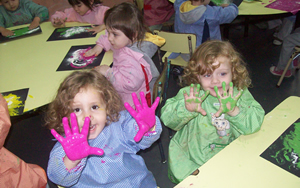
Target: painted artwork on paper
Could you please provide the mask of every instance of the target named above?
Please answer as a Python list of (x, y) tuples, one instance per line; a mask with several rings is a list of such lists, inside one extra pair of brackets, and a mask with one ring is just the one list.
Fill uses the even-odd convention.
[(293, 124), (275, 141), (260, 155), (262, 157), (276, 165), (293, 174), (299, 177), (300, 177), (300, 125), (300, 121), (298, 120)]
[(85, 38), (94, 37), (97, 35), (92, 33), (94, 32), (90, 32), (87, 30), (93, 28), (90, 26), (75, 26), (73, 27), (68, 27), (60, 28), (56, 28), (48, 39), (47, 41), (54, 41), (61, 40), (76, 39)]
[(300, 9), (300, 0), (277, 0), (275, 1), (265, 7), (269, 8), (285, 11), (290, 12), (294, 14), (296, 14)]
[(4, 99), (7, 101), (9, 113), (10, 116), (15, 116), (23, 114), (24, 110), (25, 101), (26, 101), (28, 94), (29, 88), (24, 88), (26, 89), (14, 90), (16, 91), (3, 92), (2, 94)]
[(40, 26), (38, 26), (38, 27), (31, 30), (30, 31), (28, 27), (27, 27), (16, 29), (11, 31), (15, 32), (14, 33), (14, 35), (5, 37), (1, 35), (0, 36), (0, 42), (3, 42), (8, 41), (14, 39), (22, 38), (25, 37), (30, 36), (41, 33), (42, 31)]
[(69, 70), (86, 69), (95, 67), (100, 65), (105, 52), (104, 49), (98, 56), (94, 56), (86, 57), (84, 55), (88, 50), (92, 49), (95, 45), (81, 45), (79, 46), (72, 46), (64, 58), (60, 65), (56, 71), (65, 71)]

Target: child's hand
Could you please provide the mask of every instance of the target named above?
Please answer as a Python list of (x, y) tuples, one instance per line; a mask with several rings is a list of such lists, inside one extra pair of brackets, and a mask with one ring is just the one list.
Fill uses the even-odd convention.
[(216, 93), (220, 103), (220, 107), (218, 111), (216, 112), (215, 116), (218, 117), (219, 117), (221, 113), (226, 113), (232, 116), (237, 115), (239, 112), (239, 110), (236, 104), (243, 92), (243, 90), (239, 91), (239, 92), (234, 98), (233, 95), (233, 84), (231, 81), (228, 93), (227, 93), (226, 87), (226, 83), (224, 82), (222, 83), (223, 91), (223, 96), (221, 96), (219, 91), (218, 90), (217, 86), (214, 87), (214, 89)]
[(208, 89), (200, 98), (200, 84), (197, 84), (197, 88), (195, 92), (194, 89), (194, 84), (191, 84), (190, 89), (190, 97), (185, 91), (184, 95), (185, 101), (185, 106), (188, 111), (193, 112), (198, 112), (205, 116), (206, 114), (206, 112), (201, 106), (202, 103), (208, 95), (209, 93)]
[(29, 30), (31, 30), (39, 26), (40, 20), (40, 18), (39, 17), (35, 17), (34, 19), (29, 26)]
[(70, 115), (72, 131), (72, 133), (70, 129), (68, 119), (67, 117), (64, 117), (62, 121), (65, 132), (66, 138), (64, 138), (60, 135), (53, 129), (51, 131), (52, 135), (61, 143), (66, 154), (69, 159), (73, 161), (82, 159), (90, 155), (103, 155), (103, 150), (99, 148), (94, 147), (90, 147), (88, 144), (87, 137), (89, 130), (90, 118), (86, 116), (84, 123), (81, 133), (79, 133), (79, 131), (76, 117), (75, 113), (71, 113)]
[(141, 104), (140, 103), (135, 93), (132, 93), (132, 95), (133, 101), (137, 111), (136, 111), (127, 103), (124, 104), (125, 107), (132, 116), (136, 121), (139, 127), (139, 130), (137, 134), (134, 138), (135, 141), (138, 142), (141, 140), (145, 133), (152, 129), (151, 128), (155, 126), (156, 119), (155, 118), (155, 111), (159, 103), (160, 98), (158, 96), (152, 106), (149, 108), (143, 92), (140, 92)]
[(93, 32), (93, 34), (96, 34), (100, 32), (106, 28), (104, 24), (97, 26), (91, 25), (92, 27), (92, 29), (88, 29), (87, 31), (89, 32)]
[(95, 47), (86, 52), (85, 52), (84, 56), (86, 57), (93, 56), (93, 55), (97, 56), (102, 52), (103, 48), (101, 46), (97, 45)]
[(9, 36), (13, 36), (14, 34), (14, 32), (5, 28), (4, 28), (2, 32), (1, 33), (2, 35), (6, 37)]
[(52, 25), (55, 27), (61, 27), (61, 26), (65, 27), (65, 22), (67, 19), (68, 18), (63, 19), (59, 18), (53, 18)]

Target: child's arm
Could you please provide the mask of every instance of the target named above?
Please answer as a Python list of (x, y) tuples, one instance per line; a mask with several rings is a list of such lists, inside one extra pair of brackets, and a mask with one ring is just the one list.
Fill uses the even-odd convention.
[(33, 29), (39, 26), (40, 20), (42, 20), (38, 17), (35, 17), (29, 26), (29, 30)]
[[(48, 10), (45, 6), (39, 5), (31, 1), (26, 1), (24, 6), (29, 10), (32, 15), (33, 15), (34, 19), (30, 26), (28, 26), (32, 28), (30, 29), (36, 28), (32, 26), (35, 26), (37, 27), (39, 24), (39, 23), (45, 21), (49, 19), (49, 14)], [(36, 18), (38, 17), (39, 19)]]
[(92, 29), (88, 29), (89, 32), (93, 32), (93, 34), (96, 34), (102, 31), (103, 30), (107, 29), (106, 28), (105, 24), (100, 24), (102, 25), (96, 26), (92, 25)]
[(15, 35), (14, 34), (14, 32), (5, 28), (0, 26), (0, 34), (1, 32), (2, 36), (6, 36), (4, 37), (9, 36)]
[[(225, 119), (227, 119), (235, 130), (244, 135), (253, 133), (258, 131), (260, 128), (262, 124), (264, 117), (265, 113), (263, 109), (260, 104), (256, 101), (248, 90), (246, 87), (237, 101), (236, 106), (237, 107), (239, 112), (236, 116), (232, 116), (227, 113), (225, 115)], [(238, 89), (234, 89), (238, 96), (239, 91), (236, 90)]]
[(84, 123), (81, 133), (79, 133), (79, 131), (77, 123), (77, 119), (75, 113), (71, 113), (70, 116), (71, 120), (72, 132), (70, 129), (67, 116), (63, 118), (63, 125), (65, 132), (66, 138), (64, 138), (57, 133), (53, 128), (51, 131), (52, 135), (61, 143), (63, 147), (66, 154), (64, 158), (65, 165), (69, 170), (75, 167), (79, 163), (81, 159), (85, 158), (90, 155), (103, 155), (103, 150), (99, 148), (91, 147), (89, 145), (87, 140), (87, 136), (89, 131), (89, 127), (90, 119), (86, 116)]
[(92, 55), (98, 56), (102, 51), (104, 48), (107, 52), (110, 49), (110, 47), (109, 49), (110, 44), (107, 38), (107, 32), (105, 35), (101, 35), (97, 41), (95, 47), (90, 50), (85, 53), (84, 56), (88, 57), (90, 56), (94, 56)]
[(138, 142), (141, 140), (145, 133), (156, 130), (155, 129), (155, 124), (156, 120), (155, 115), (155, 111), (158, 105), (160, 99), (158, 96), (150, 108), (148, 106), (145, 96), (143, 92), (141, 92), (140, 95), (141, 101), (141, 105), (135, 93), (132, 93), (132, 96), (134, 104), (136, 108), (136, 112), (127, 102), (124, 105), (125, 107), (132, 116), (136, 121), (139, 127), (139, 130), (137, 134), (134, 138), (135, 141)]

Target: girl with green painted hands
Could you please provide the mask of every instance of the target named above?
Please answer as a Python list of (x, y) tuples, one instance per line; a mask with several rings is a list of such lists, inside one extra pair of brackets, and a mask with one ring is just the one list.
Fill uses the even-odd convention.
[(202, 103), (208, 95), (209, 93), (209, 91), (206, 91), (201, 97), (200, 94), (200, 84), (197, 84), (196, 87), (196, 91), (194, 85), (195, 84), (191, 84), (190, 89), (190, 95), (189, 95), (185, 92), (184, 91), (185, 105), (186, 109), (191, 112), (197, 112), (201, 113), (204, 117), (206, 114), (206, 112), (201, 106)]
[(230, 82), (230, 86), (228, 92), (227, 91), (225, 82), (222, 82), (223, 94), (224, 95), (220, 94), (220, 93), (216, 85), (214, 88), (220, 103), (220, 107), (218, 111), (215, 114), (216, 117), (218, 117), (222, 114), (220, 113), (226, 113), (231, 116), (236, 116), (238, 113), (239, 115), (239, 108), (240, 107), (236, 106), (238, 100), (242, 94), (243, 92), (243, 90), (239, 90), (239, 93), (235, 96), (233, 96), (233, 84), (234, 83)]
[(259, 131), (264, 118), (264, 111), (260, 104), (253, 97), (248, 89), (251, 83), (251, 80), (245, 64), (240, 55), (229, 42), (216, 40), (208, 40), (200, 45), (194, 52), (187, 66), (184, 70), (183, 80), (186, 86), (180, 89), (176, 96), (168, 99), (161, 110), (161, 119), (166, 126), (176, 132), (172, 138), (169, 145), (168, 168), (168, 177), (173, 183), (178, 183), (188, 176), (200, 174), (198, 168), (241, 135), (247, 135)]

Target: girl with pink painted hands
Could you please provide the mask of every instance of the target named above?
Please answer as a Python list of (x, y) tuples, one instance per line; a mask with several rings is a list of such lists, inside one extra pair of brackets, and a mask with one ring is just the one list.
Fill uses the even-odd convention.
[[(109, 81), (103, 76), (94, 70), (89, 71), (77, 71), (72, 73), (61, 83), (54, 101), (50, 104), (46, 118), (46, 125), (50, 128), (53, 135), (58, 141), (52, 150), (50, 154), (47, 172), (49, 179), (56, 184), (67, 187), (157, 187), (156, 183), (152, 173), (147, 168), (141, 156), (135, 154), (141, 149), (145, 149), (149, 147), (159, 138), (162, 128), (159, 120), (155, 115), (155, 110), (159, 102), (159, 98), (157, 98), (151, 107), (148, 107), (144, 94), (140, 92), (141, 104), (134, 92), (132, 95), (136, 111), (127, 103), (123, 104), (128, 111), (124, 110), (121, 99)], [(70, 126), (68, 119), (70, 115)], [(62, 123), (58, 120), (62, 118)]]

